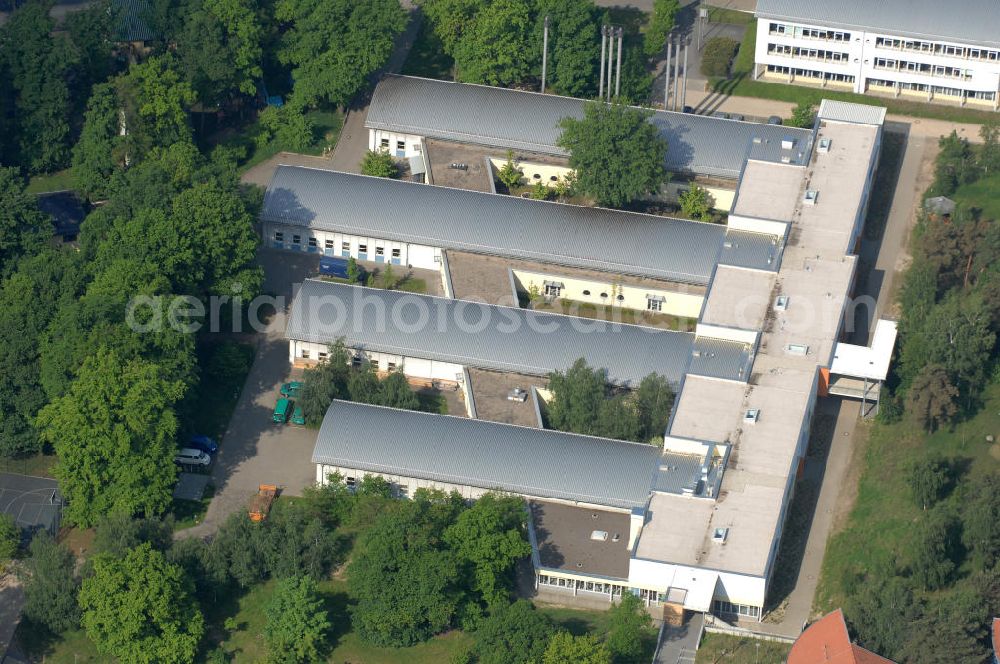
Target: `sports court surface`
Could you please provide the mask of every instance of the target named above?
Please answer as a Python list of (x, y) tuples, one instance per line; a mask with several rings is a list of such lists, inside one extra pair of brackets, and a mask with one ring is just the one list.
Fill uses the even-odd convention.
[(27, 535), (44, 528), (54, 535), (58, 529), (61, 514), (62, 498), (55, 479), (5, 473), (0, 473), (0, 513), (10, 514)]

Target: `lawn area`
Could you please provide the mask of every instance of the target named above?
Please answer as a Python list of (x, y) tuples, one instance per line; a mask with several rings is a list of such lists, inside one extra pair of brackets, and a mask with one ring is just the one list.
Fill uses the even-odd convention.
[(235, 133), (229, 135), (218, 144), (224, 146), (245, 149), (245, 155), (239, 164), (238, 173), (243, 173), (280, 152), (287, 151), (310, 155), (322, 155), (325, 149), (335, 146), (342, 128), (344, 116), (339, 110), (312, 110), (305, 113), (305, 117), (312, 121), (314, 127), (313, 141), (305, 150), (293, 150), (279, 140), (273, 140), (262, 146), (258, 146), (254, 139), (259, 132), (259, 125), (256, 120), (241, 128)]
[(71, 167), (54, 173), (37, 175), (30, 178), (25, 191), (30, 194), (37, 194), (74, 189), (73, 176)]
[[(549, 617), (557, 627), (578, 636), (590, 633), (602, 639), (607, 633), (609, 628), (609, 615), (607, 611), (600, 611), (538, 605), (538, 609)], [(644, 663), (650, 661), (655, 651), (658, 633), (658, 629), (651, 626), (643, 636), (643, 655), (636, 661)]]
[(720, 23), (742, 25), (748, 25), (754, 23), (755, 20), (752, 12), (745, 12), (721, 7), (709, 6), (707, 20), (712, 23)]
[(780, 664), (784, 662), (792, 645), (790, 644), (752, 638), (705, 632), (695, 659), (696, 664)]
[(429, 21), (425, 19), (421, 25), (420, 29), (402, 69), (401, 74), (428, 78), (452, 80), (454, 76), (454, 60), (443, 51), (443, 46), (440, 40), (434, 32)]
[(967, 108), (864, 95), (821, 88), (756, 81), (752, 78), (756, 32), (756, 20), (748, 25), (742, 44), (733, 64), (731, 78), (713, 80), (713, 90), (727, 94), (761, 98), (794, 103), (813, 101), (817, 103), (823, 98), (886, 107), (889, 113), (893, 114), (965, 123), (981, 124), (994, 117), (995, 113)]
[(986, 435), (1000, 436), (1000, 385), (992, 384), (984, 391), (982, 408), (976, 416), (955, 426), (952, 430), (939, 430), (930, 436), (906, 421), (889, 425), (876, 423), (872, 426), (863, 451), (863, 467), (856, 503), (843, 530), (835, 534), (828, 543), (814, 606), (823, 613), (843, 605), (853, 578), (861, 572), (905, 564), (908, 559), (908, 541), (920, 512), (911, 499), (903, 470), (909, 461), (932, 450), (966, 463), (969, 471), (958, 482), (965, 485), (971, 477), (1000, 470), (1000, 443), (986, 443)]
[(979, 209), (982, 218), (995, 221), (1000, 220), (1000, 174), (996, 174), (969, 184), (964, 185), (957, 190), (953, 197), (960, 207), (973, 207)]
[[(423, 294), (427, 293), (427, 285), (424, 279), (407, 275), (401, 278), (397, 272), (393, 279), (398, 279), (391, 290), (414, 293)], [(385, 288), (384, 272), (378, 268), (369, 274), (373, 274), (373, 280), (370, 284), (366, 282), (360, 285), (365, 285), (376, 288)], [(324, 275), (320, 275), (319, 279), (327, 281), (346, 284), (351, 283), (348, 279)]]
[(556, 312), (574, 316), (612, 321), (628, 324), (641, 325), (673, 330), (690, 331), (694, 329), (695, 325), (694, 319), (617, 307), (605, 307), (573, 300), (561, 299), (555, 304), (549, 304), (539, 301), (532, 304), (530, 308), (539, 311)]
[(174, 530), (176, 531), (192, 527), (200, 522), (206, 512), (214, 494), (214, 486), (210, 483), (206, 485), (205, 492), (201, 500), (197, 501), (174, 498), (170, 509), (170, 513), (174, 518)]
[(57, 458), (55, 454), (50, 454), (40, 453), (31, 456), (15, 459), (0, 458), (0, 472), (37, 476), (40, 477), (53, 477), (52, 472), (52, 467), (56, 464)]
[[(345, 581), (333, 580), (318, 584), (325, 600), (333, 628), (332, 645), (327, 661), (333, 664), (353, 663), (376, 664), (394, 664), (401, 661), (410, 664), (446, 664), (455, 654), (470, 648), (472, 638), (458, 631), (436, 637), (425, 643), (408, 648), (381, 648), (364, 645), (350, 629), (348, 610), (349, 602)], [(219, 627), (226, 616), (216, 616), (215, 635), (222, 637), (221, 646), (230, 655), (232, 664), (248, 664), (264, 661), (267, 653), (262, 635), (267, 618), (266, 608), (275, 587), (274, 580), (255, 587), (239, 599), (233, 615), (238, 629), (228, 633)]]

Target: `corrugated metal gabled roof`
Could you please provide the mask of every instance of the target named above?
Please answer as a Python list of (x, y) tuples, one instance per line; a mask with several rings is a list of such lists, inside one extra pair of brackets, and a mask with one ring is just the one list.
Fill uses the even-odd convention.
[(825, 99), (821, 101), (817, 116), (822, 120), (826, 120), (883, 126), (887, 109), (876, 105), (861, 104)]
[[(305, 280), (292, 301), (285, 336), (289, 339), (330, 345), (342, 336), (349, 347), (500, 371), (542, 376), (569, 368), (581, 356), (593, 367), (606, 369), (609, 382), (632, 387), (653, 371), (677, 385), (687, 366), (694, 341), (694, 334), (465, 301), (348, 285), (317, 280)], [(741, 344), (732, 344), (733, 352), (740, 354)], [(738, 369), (738, 361), (728, 365)]]
[(301, 167), (278, 166), (266, 192), (261, 214), (263, 221), (498, 256), (703, 285), (709, 281), (726, 233), (725, 226), (601, 208), (584, 207)]
[[(567, 153), (556, 144), (560, 134), (559, 121), (565, 117), (582, 117), (586, 100), (502, 88), (393, 75), (381, 79), (374, 92), (365, 123), (366, 127), (505, 149), (521, 150), (561, 156)], [(651, 119), (668, 143), (666, 166), (669, 171), (734, 179), (738, 177), (754, 138), (759, 137), (770, 150), (757, 156), (762, 159), (779, 160), (781, 136), (794, 134), (804, 143), (809, 139), (809, 130), (730, 120), (687, 113), (655, 111)]]
[(766, 18), (775, 18), (808, 24), (872, 31), (882, 31), (889, 36), (905, 36), (923, 39), (949, 40), (960, 43), (1000, 46), (1000, 11), (995, 0), (956, 0), (952, 2), (931, 0), (757, 0), (756, 16)]
[(313, 462), (388, 474), (515, 493), (540, 498), (562, 499), (624, 509), (645, 506), (658, 462), (660, 449), (654, 446), (499, 423), (339, 401), (333, 402), (324, 418), (312, 457)]

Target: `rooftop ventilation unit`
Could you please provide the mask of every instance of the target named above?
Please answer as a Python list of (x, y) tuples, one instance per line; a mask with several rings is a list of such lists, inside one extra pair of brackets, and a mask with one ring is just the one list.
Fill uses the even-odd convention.
[(776, 299), (774, 305), (774, 309), (779, 311), (783, 311), (787, 310), (789, 302), (789, 296), (785, 295), (779, 295)]
[(809, 346), (802, 344), (788, 344), (786, 348), (787, 352), (791, 355), (802, 356), (806, 356), (809, 350)]
[(791, 162), (791, 157), (787, 155), (783, 155), (781, 158), (781, 162), (785, 164), (790, 164)]
[(753, 138), (753, 144), (758, 145), (762, 144), (762, 140), (760, 136), (756, 136), (754, 137)]
[(792, 150), (795, 145), (795, 139), (791, 137), (787, 136), (782, 138), (781, 148), (785, 150)]
[(616, 542), (616, 543), (620, 541), (621, 537), (619, 533), (615, 533), (612, 537), (612, 542)]
[(590, 536), (590, 540), (595, 541), (604, 542), (608, 540), (609, 535), (607, 531), (599, 530), (593, 530)]
[(760, 413), (759, 409), (754, 408), (746, 410), (743, 419), (744, 423), (749, 424), (753, 424), (757, 422), (759, 418)]
[(832, 141), (830, 138), (824, 138), (819, 141), (817, 148), (818, 153), (829, 153)]
[(807, 190), (804, 195), (803, 202), (806, 205), (814, 206), (816, 204), (818, 196), (818, 191), (814, 190)]
[(713, 531), (712, 538), (713, 542), (720, 544), (724, 544), (726, 541), (728, 536), (729, 528), (726, 527), (722, 528), (715, 528)]

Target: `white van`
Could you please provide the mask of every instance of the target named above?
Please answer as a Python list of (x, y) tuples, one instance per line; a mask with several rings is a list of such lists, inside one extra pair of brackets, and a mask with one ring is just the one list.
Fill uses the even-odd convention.
[(207, 454), (199, 450), (190, 448), (182, 448), (175, 457), (175, 462), (182, 465), (197, 466), (208, 466), (211, 462), (211, 457)]

